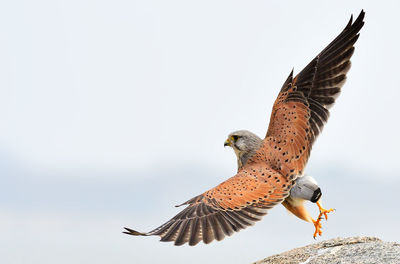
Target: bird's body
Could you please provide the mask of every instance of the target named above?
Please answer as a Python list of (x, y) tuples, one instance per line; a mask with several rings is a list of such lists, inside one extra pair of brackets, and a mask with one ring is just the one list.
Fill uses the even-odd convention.
[[(282, 202), (282, 205), (297, 217), (308, 222), (315, 222), (310, 215), (310, 214), (304, 205), (304, 201), (310, 201), (314, 203), (318, 202), (322, 194), (319, 186), (314, 178), (308, 175), (302, 175), (296, 179), (294, 186), (291, 188), (289, 196)], [(224, 143), (224, 146), (228, 146), (232, 148), (236, 154), (238, 166), (238, 171), (262, 144), (263, 140), (253, 133), (246, 130), (239, 130), (229, 134), (227, 139)]]
[(350, 67), (350, 59), (354, 51), (354, 43), (358, 40), (360, 30), (364, 24), (363, 19), (365, 14), (363, 10), (353, 24), (351, 19), (343, 31), (293, 79), (293, 70), (282, 87), (273, 107), (267, 133), (261, 144), (238, 170), (237, 174), (211, 189), (183, 203), (188, 206), (166, 223), (147, 233), (140, 232), (127, 228), (125, 233), (132, 235), (140, 235), (145, 236), (156, 235), (161, 237), (161, 241), (174, 241), (175, 246), (184, 244), (195, 245), (201, 241), (207, 244), (214, 240), (219, 240), (251, 225), (262, 218), (272, 207), (282, 202), (289, 196), (297, 178), (303, 174), (306, 165), (314, 142), (321, 131), (329, 116), (328, 109), (332, 106), (342, 87), (346, 78), (346, 74)]

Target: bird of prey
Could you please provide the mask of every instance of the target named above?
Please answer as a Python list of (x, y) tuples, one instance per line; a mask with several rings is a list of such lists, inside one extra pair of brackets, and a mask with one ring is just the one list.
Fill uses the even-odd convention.
[[(302, 175), (297, 178), (294, 186), (290, 189), (290, 194), (282, 203), (285, 207), (288, 210), (296, 216), (305, 221), (313, 223), (315, 227), (314, 238), (318, 235), (322, 235), (320, 219), (322, 219), (322, 215), (324, 215), (327, 221), (327, 214), (334, 210), (332, 209), (327, 210), (321, 207), (320, 200), (322, 194), (321, 190), (314, 178), (308, 175)], [(248, 159), (252, 157), (255, 152), (262, 146), (263, 140), (253, 133), (246, 130), (239, 130), (229, 134), (227, 140), (224, 142), (224, 146), (230, 146), (234, 151), (237, 157), (238, 171), (245, 165)], [(304, 205), (304, 201), (310, 201), (318, 205), (320, 213), (316, 220), (312, 218)]]
[(257, 222), (273, 207), (282, 202), (289, 196), (297, 178), (303, 175), (313, 144), (323, 128), (329, 117), (329, 109), (334, 103), (346, 79), (346, 74), (350, 68), (350, 59), (354, 52), (354, 45), (359, 37), (359, 31), (363, 27), (365, 12), (361, 11), (354, 23), (352, 17), (341, 33), (306, 66), (297, 76), (293, 77), (293, 69), (284, 83), (274, 103), (267, 132), (262, 144), (238, 171), (237, 174), (211, 189), (181, 204), (187, 207), (167, 222), (151, 231), (143, 233), (127, 228), (124, 233), (137, 236), (160, 236), (162, 241), (173, 241), (175, 245), (182, 245), (186, 243), (192, 246), (202, 241), (207, 244), (215, 240), (219, 241)]

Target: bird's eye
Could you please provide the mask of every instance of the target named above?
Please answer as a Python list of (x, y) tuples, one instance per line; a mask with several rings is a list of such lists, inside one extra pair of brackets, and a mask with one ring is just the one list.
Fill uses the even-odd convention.
[(231, 139), (234, 141), (236, 141), (239, 137), (237, 135), (233, 135), (232, 137), (231, 135)]

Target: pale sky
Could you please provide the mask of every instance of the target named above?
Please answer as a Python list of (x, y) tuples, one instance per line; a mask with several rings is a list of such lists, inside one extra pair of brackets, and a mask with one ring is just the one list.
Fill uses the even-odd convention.
[[(0, 1), (0, 173), (4, 182), (0, 187), (0, 263), (157, 263), (203, 263), (207, 259), (232, 263), (248, 263), (275, 253), (312, 243), (312, 226), (288, 215), (283, 208), (275, 208), (262, 222), (219, 243), (193, 248), (174, 248), (171, 244), (159, 243), (156, 238), (138, 238), (121, 235), (123, 225), (149, 231), (177, 213), (174, 206), (234, 175), (236, 163), (233, 151), (222, 146), (226, 136), (234, 130), (247, 129), (261, 136), (265, 135), (272, 105), (282, 84), (294, 66), (295, 75), (343, 29), (351, 15), (357, 16), (362, 9), (366, 10), (365, 25), (358, 40), (347, 81), (334, 107), (327, 125), (315, 144), (307, 170), (323, 187), (324, 201), (337, 210), (328, 222), (323, 238), (368, 234), (399, 242), (400, 232), (393, 218), (394, 197), (400, 184), (399, 161), (400, 138), (399, 113), (400, 83), (397, 79), (400, 41), (398, 13), (399, 1), (334, 1), (181, 1)], [(374, 227), (381, 218), (387, 219), (383, 226)]]

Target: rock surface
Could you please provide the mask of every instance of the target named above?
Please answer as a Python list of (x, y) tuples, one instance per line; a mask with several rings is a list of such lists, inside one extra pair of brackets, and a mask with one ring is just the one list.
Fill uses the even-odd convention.
[(377, 238), (373, 237), (352, 237), (350, 238), (338, 238), (325, 241), (299, 248), (294, 249), (280, 254), (271, 256), (263, 260), (255, 262), (255, 264), (351, 264), (355, 263), (360, 264), (400, 264), (400, 244), (393, 242), (384, 242)]

